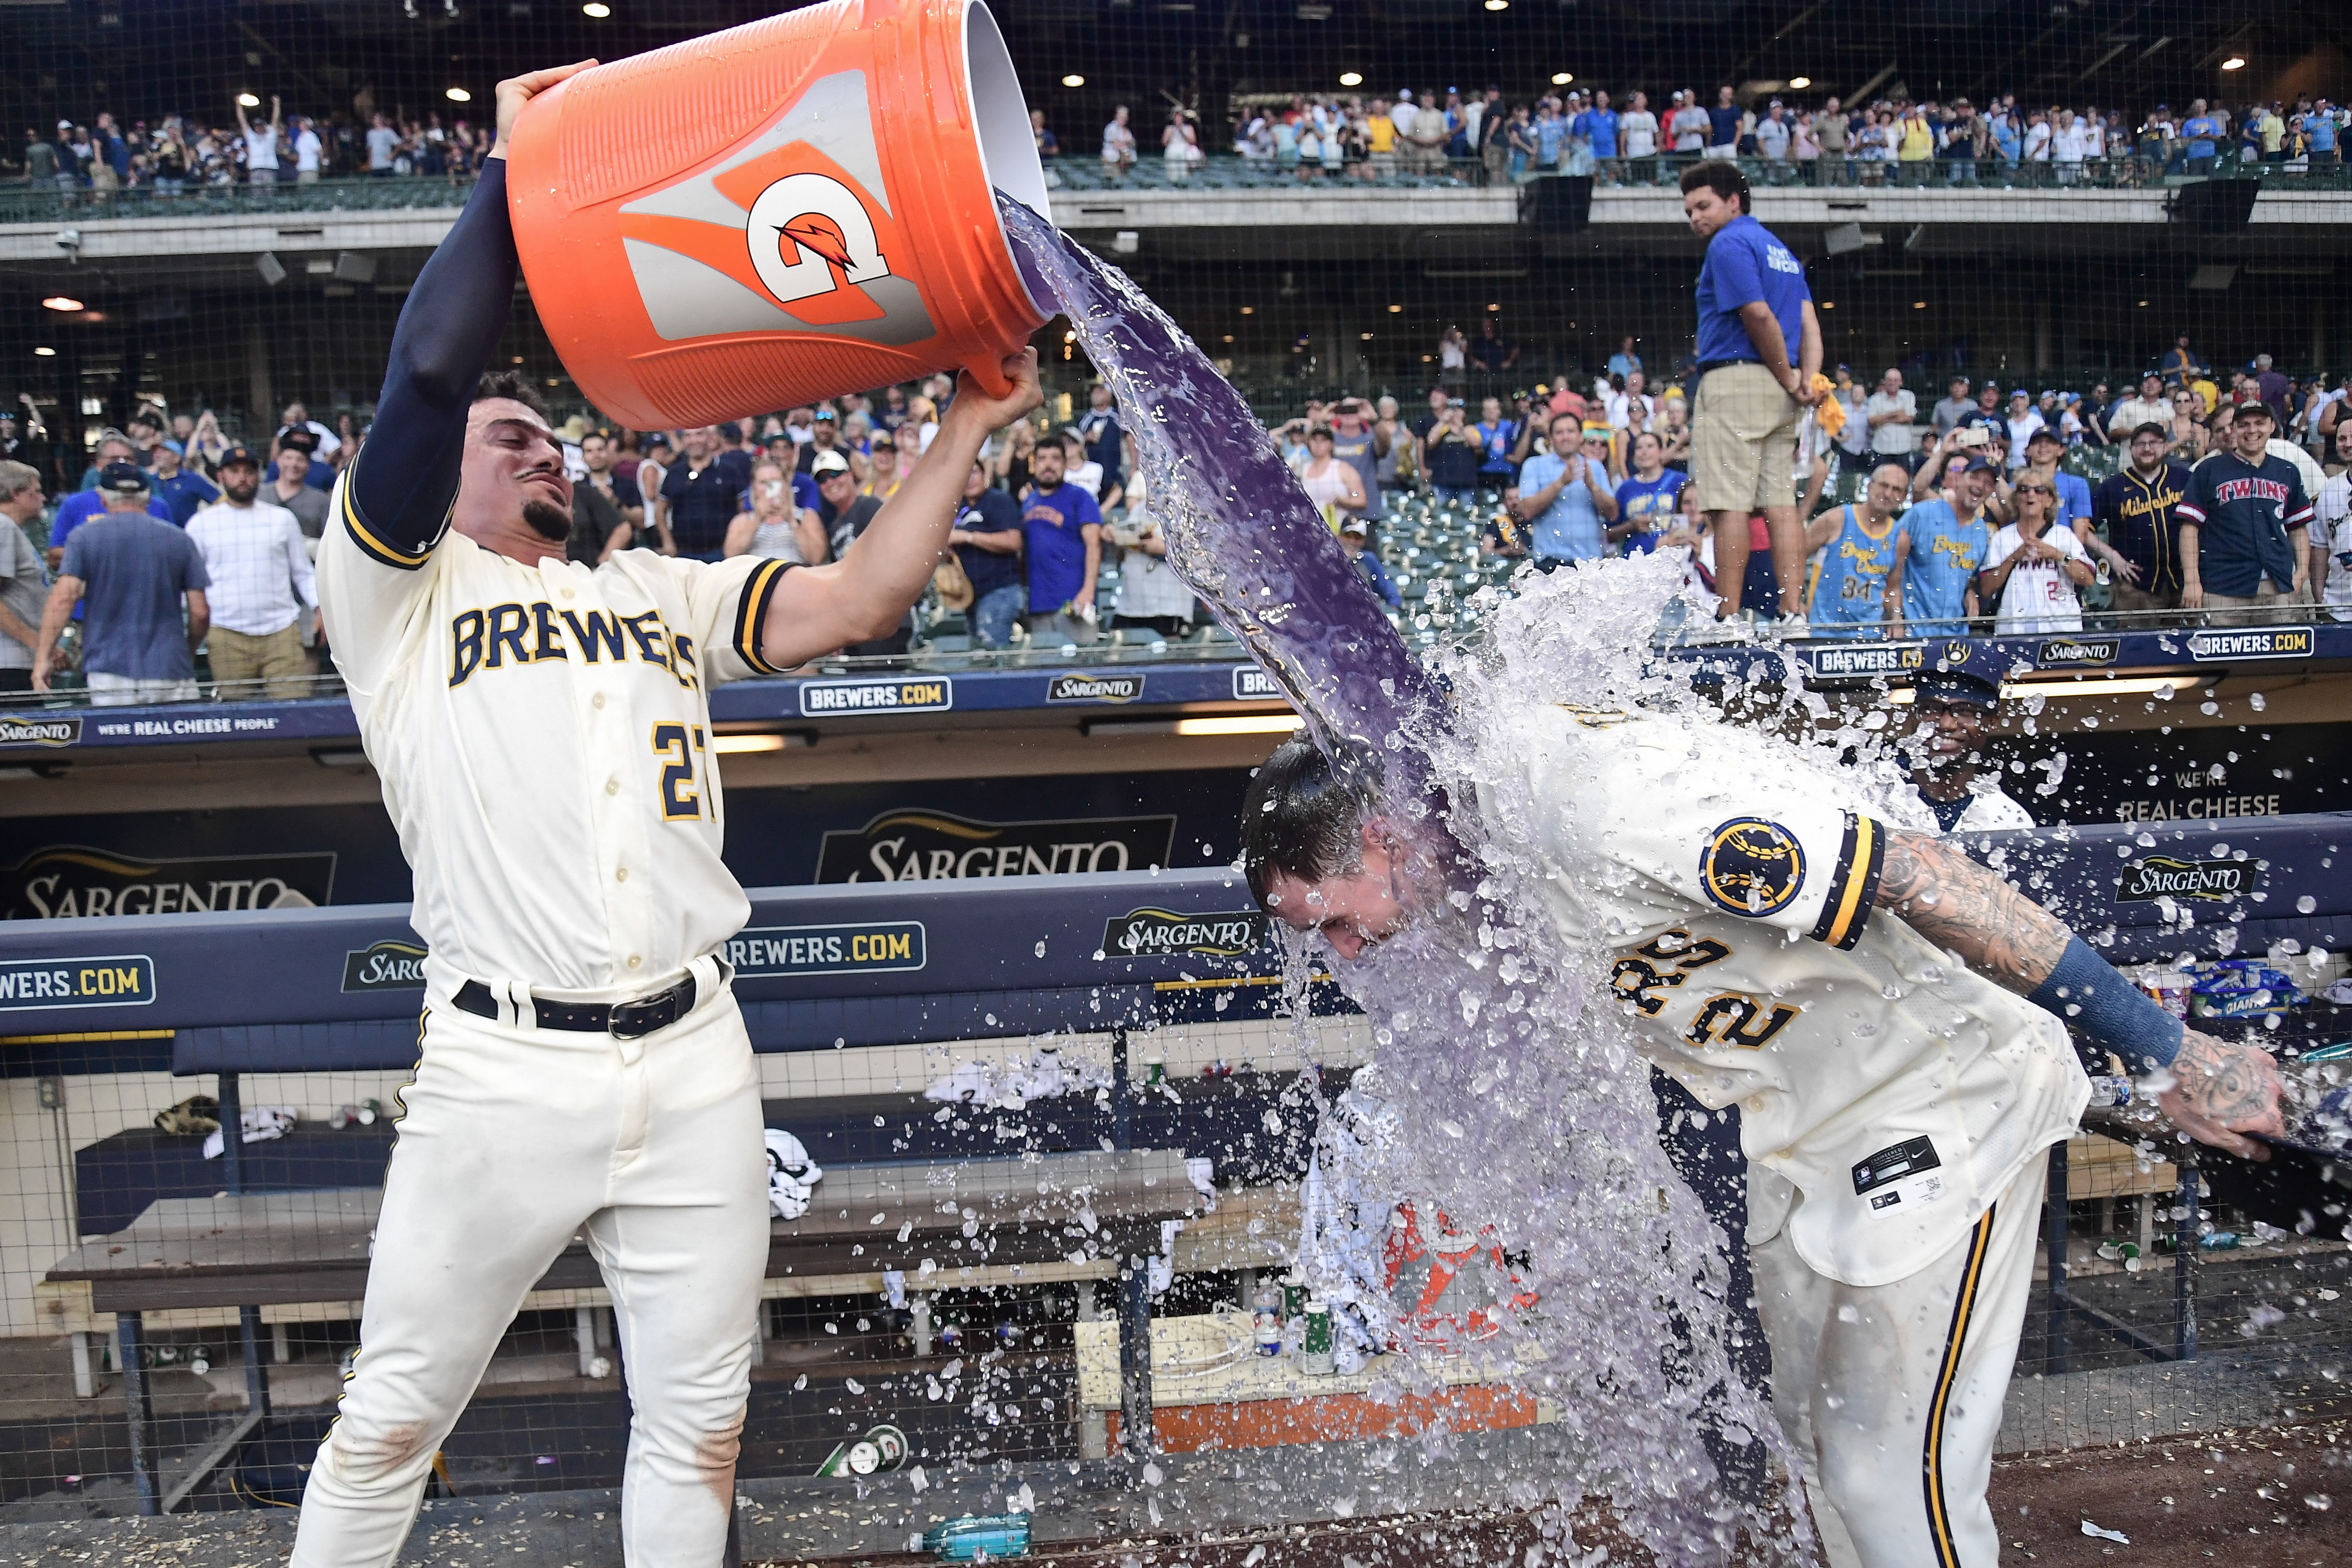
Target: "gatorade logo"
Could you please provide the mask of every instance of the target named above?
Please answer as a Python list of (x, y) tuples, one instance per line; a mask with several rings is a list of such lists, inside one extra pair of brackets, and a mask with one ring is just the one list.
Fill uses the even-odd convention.
[(760, 332), (814, 333), (904, 348), (937, 335), (917, 284), (891, 269), (891, 258), (904, 261), (908, 245), (889, 204), (863, 72), (852, 70), (819, 78), (779, 118), (710, 164), (618, 207), (623, 245), (644, 308), (656, 335), (668, 342)]
[(748, 216), (747, 238), (752, 265), (761, 283), (780, 303), (790, 304), (833, 292), (845, 285), (863, 285), (891, 276), (879, 251), (873, 219), (850, 187), (822, 173), (791, 174), (768, 185), (752, 202)]

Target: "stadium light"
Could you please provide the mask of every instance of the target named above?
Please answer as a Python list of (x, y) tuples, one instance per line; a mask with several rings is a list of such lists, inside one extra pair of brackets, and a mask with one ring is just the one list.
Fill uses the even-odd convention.
[(1811, 78), (1805, 76), (1797, 76), (1789, 79), (1788, 86), (1793, 89), (1802, 89), (1810, 88), (1811, 84)]
[(445, 97), (450, 101), (460, 103), (470, 103), (472, 95), (469, 90), (462, 87), (452, 86), (445, 90)]
[(1061, 84), (1066, 88), (1075, 89), (1084, 87), (1086, 79), (1083, 75), (1074, 73), (1061, 77)]
[(1352, 88), (1360, 86), (1364, 79), (1360, 72), (1351, 70), (1341, 73), (1339, 79), (1339, 84), (1344, 87)]
[(42, 302), (45, 308), (58, 312), (77, 312), (85, 309), (83, 301), (63, 295), (45, 298)]
[(1402, 313), (1404, 307), (1402, 303), (1391, 303), (1387, 308), (1389, 313), (1395, 314)]
[(56, 357), (57, 351), (52, 347), (45, 345), (34, 347), (33, 353), (37, 357)]
[(1485, 0), (1485, 8), (1490, 12), (1500, 12), (1507, 9), (1509, 5), (1509, 0)]
[(1255, 311), (1255, 306), (1244, 305), (1239, 308), (1239, 313), (1244, 316), (1254, 315)]
[(259, 107), (261, 100), (257, 95), (250, 92), (239, 92), (236, 100), (239, 106), (249, 109)]
[(1552, 84), (1556, 86), (1565, 86), (1570, 84), (1574, 79), (1573, 73), (1565, 71), (1554, 73), (1550, 79)]
[(2231, 56), (2223, 61), (2220, 68), (2224, 71), (2234, 71), (2243, 68), (2247, 62), (2243, 56)]
[(588, 0), (582, 7), (583, 14), (591, 18), (602, 20), (609, 17), (612, 14), (610, 5), (605, 4), (601, 0)]

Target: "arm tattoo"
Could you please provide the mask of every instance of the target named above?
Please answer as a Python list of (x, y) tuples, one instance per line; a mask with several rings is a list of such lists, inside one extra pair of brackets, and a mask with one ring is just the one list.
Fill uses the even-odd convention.
[(2227, 1127), (2258, 1120), (2271, 1110), (2276, 1092), (2276, 1072), (2263, 1070), (2268, 1058), (2189, 1030), (2184, 1032), (2182, 1047), (2171, 1068), (2177, 1091), (2189, 1110)]
[(2071, 938), (2069, 928), (1992, 872), (1944, 841), (1916, 831), (1891, 831), (1875, 901), (1939, 947), (1958, 953), (1970, 968), (2019, 994), (2031, 994), (2053, 973)]

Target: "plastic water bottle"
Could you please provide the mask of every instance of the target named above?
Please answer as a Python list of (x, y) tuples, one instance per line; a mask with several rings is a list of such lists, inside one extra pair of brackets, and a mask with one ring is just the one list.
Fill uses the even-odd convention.
[(2133, 1098), (2131, 1079), (2123, 1076), (2104, 1075), (2090, 1078), (2091, 1092), (2087, 1109), (2118, 1109), (2130, 1105)]

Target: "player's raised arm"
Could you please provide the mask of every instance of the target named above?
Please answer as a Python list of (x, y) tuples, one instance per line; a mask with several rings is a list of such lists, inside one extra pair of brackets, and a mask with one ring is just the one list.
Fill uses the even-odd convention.
[(837, 562), (793, 570), (778, 580), (761, 626), (761, 657), (772, 668), (791, 668), (831, 649), (889, 635), (929, 583), (961, 506), (964, 483), (987, 437), (1041, 405), (1035, 350), (1026, 349), (1004, 358), (1002, 370), (1011, 385), (1004, 397), (989, 396), (964, 373), (929, 452)]
[(363, 552), (387, 566), (418, 566), (441, 535), (458, 489), (469, 405), (507, 323), (519, 267), (508, 211), (505, 149), (514, 120), (530, 98), (595, 62), (584, 61), (502, 81), (497, 89), (497, 138), (465, 210), (420, 272), (399, 317), (371, 437), (345, 482), (342, 520)]
[(1874, 903), (1995, 983), (2032, 1001), (2120, 1056), (2135, 1076), (2168, 1070), (2173, 1083), (2158, 1098), (2168, 1117), (2200, 1141), (2247, 1158), (2266, 1159), (2268, 1152), (2239, 1132), (2282, 1132), (2279, 1076), (2269, 1056), (2258, 1047), (2225, 1044), (2184, 1027), (2081, 941), (2063, 922), (1946, 841), (1920, 832), (1890, 830)]

